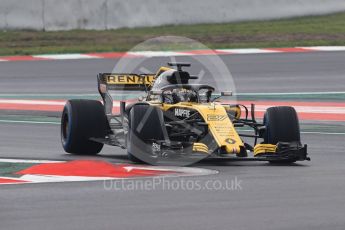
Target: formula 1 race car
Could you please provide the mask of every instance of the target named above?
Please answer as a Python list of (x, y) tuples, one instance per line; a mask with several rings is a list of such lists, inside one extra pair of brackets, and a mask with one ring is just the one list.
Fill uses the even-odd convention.
[[(298, 118), (294, 108), (284, 106), (267, 108), (262, 124), (255, 120), (255, 106), (251, 105), (251, 109), (239, 104), (223, 104), (218, 101), (220, 97), (231, 96), (231, 92), (221, 92), (217, 95), (214, 94), (215, 90), (212, 86), (201, 84), (193, 84), (193, 80), (198, 78), (181, 69), (191, 65), (187, 63), (168, 63), (170, 67), (161, 67), (156, 74), (110, 73), (99, 73), (98, 78), (98, 89), (103, 101), (91, 100), (68, 100), (62, 113), (61, 132), (61, 138), (63, 147), (66, 152), (74, 154), (87, 154), (92, 155), (100, 152), (104, 144), (120, 147), (127, 150), (128, 158), (135, 162), (154, 164), (186, 165), (194, 163), (205, 158), (219, 158), (235, 160), (255, 160), (273, 162), (284, 162), (291, 163), (297, 161), (309, 160), (307, 153), (307, 146), (301, 144)], [(131, 103), (121, 100), (118, 113), (114, 112), (112, 96), (110, 92), (119, 90), (146, 91), (145, 96)], [(243, 126), (249, 127), (253, 130), (252, 134), (243, 134), (239, 133)], [(254, 138), (254, 144), (249, 144), (243, 139)], [(258, 139), (263, 139), (259, 144)]]

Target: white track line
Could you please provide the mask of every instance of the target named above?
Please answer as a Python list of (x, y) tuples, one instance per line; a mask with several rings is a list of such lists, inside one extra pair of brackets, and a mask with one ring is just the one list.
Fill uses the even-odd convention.
[(305, 131), (300, 133), (305, 134), (313, 134), (328, 135), (345, 135), (345, 133), (339, 133), (325, 132), (311, 132)]
[(66, 102), (64, 101), (59, 101), (41, 100), (26, 100), (8, 99), (10, 100), (4, 99), (0, 99), (0, 103), (3, 104), (18, 104), (35, 105), (65, 105)]
[[(330, 114), (344, 114), (345, 117), (345, 107), (327, 106), (316, 106), (310, 105), (312, 106), (293, 106), (298, 113), (311, 113)], [(272, 106), (274, 105), (256, 105), (255, 108), (256, 108), (255, 111), (260, 112), (265, 112), (267, 108)]]
[[(23, 99), (25, 100), (19, 99), (21, 100), (15, 99), (0, 99), (0, 104), (16, 104), (35, 105), (39, 105), (58, 106), (63, 106), (66, 104), (66, 100), (57, 101), (46, 99), (48, 100), (39, 100)], [(120, 105), (120, 101), (113, 101), (113, 106), (115, 107), (119, 107)]]
[(316, 46), (312, 47), (300, 47), (300, 48), (316, 51), (345, 51), (345, 46)]
[(45, 55), (33, 55), (33, 57), (38, 58), (42, 58), (56, 60), (62, 60), (79, 59), (96, 59), (101, 58), (96, 56), (84, 54), (51, 54), (47, 54)]
[(246, 49), (216, 49), (216, 51), (223, 52), (231, 54), (257, 54), (274, 53), (281, 53), (281, 51), (272, 50), (268, 50), (255, 48), (250, 48)]
[(58, 125), (62, 124), (60, 122), (56, 122), (42, 121), (34, 121), (18, 120), (1, 120), (0, 118), (0, 123), (17, 123), (32, 124), (49, 124)]
[(12, 159), (0, 158), (0, 162), (5, 163), (62, 163), (67, 161), (61, 161), (45, 160), (38, 160), (22, 159)]
[[(345, 135), (345, 133), (333, 132), (323, 132), (307, 131), (301, 131), (301, 134), (313, 134), (328, 135)], [(241, 132), (253, 132), (253, 130), (239, 130), (238, 132), (240, 133)]]

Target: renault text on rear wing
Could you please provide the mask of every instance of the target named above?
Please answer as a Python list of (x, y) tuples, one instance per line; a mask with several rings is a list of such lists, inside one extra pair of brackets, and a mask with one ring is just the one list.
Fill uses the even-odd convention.
[[(154, 74), (144, 74), (122, 73), (100, 73), (98, 76), (100, 87), (106, 87), (106, 90), (146, 90), (150, 89), (152, 85), (156, 75)], [(103, 84), (104, 86), (101, 85)]]

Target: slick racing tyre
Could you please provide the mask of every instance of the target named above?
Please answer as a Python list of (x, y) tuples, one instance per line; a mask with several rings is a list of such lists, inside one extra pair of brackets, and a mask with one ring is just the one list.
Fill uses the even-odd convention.
[(103, 143), (100, 143), (90, 140), (90, 138), (104, 138), (106, 134), (107, 124), (107, 120), (102, 103), (98, 101), (92, 100), (69, 100), (66, 104), (63, 111), (61, 121), (61, 140), (64, 150), (69, 153), (73, 154), (94, 155), (100, 152), (103, 147)]
[[(283, 106), (273, 107), (267, 109), (264, 118), (264, 125), (266, 126), (266, 130), (264, 134), (264, 143), (269, 144), (276, 144), (279, 142), (291, 142), (300, 143), (300, 132), (299, 123), (296, 111), (293, 107)], [(294, 162), (296, 160), (284, 160), (282, 161), (272, 161), (272, 163)]]
[(276, 144), (279, 142), (300, 142), (300, 134), (299, 123), (296, 111), (293, 107), (283, 106), (278, 107), (274, 107), (268, 108), (265, 114), (264, 119), (264, 124), (266, 127), (266, 131), (264, 137), (264, 142), (270, 144)]
[(163, 113), (159, 108), (145, 104), (136, 104), (130, 109), (129, 114), (128, 120), (129, 126), (127, 137), (127, 150), (128, 158), (132, 161), (138, 163), (150, 163), (147, 157), (152, 155), (152, 145), (154, 140), (164, 140), (164, 133), (163, 129), (165, 128), (164, 123)]

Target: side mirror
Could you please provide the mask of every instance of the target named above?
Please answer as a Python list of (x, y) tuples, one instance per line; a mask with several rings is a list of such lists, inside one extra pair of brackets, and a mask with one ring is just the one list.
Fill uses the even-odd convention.
[(232, 91), (223, 91), (222, 93), (221, 91), (221, 96), (232, 96), (233, 95)]

